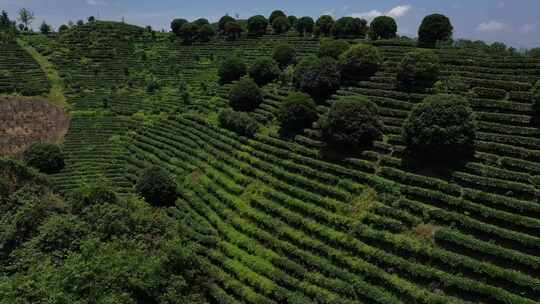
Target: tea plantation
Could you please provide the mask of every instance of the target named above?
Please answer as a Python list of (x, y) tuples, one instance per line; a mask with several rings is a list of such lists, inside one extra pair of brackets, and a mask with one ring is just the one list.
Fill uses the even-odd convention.
[[(184, 242), (191, 245), (193, 257), (205, 272), (204, 299), (201, 303), (540, 303), (540, 131), (534, 104), (540, 91), (540, 60), (510, 51), (496, 52), (444, 42), (428, 46), (439, 62), (437, 78), (423, 88), (405, 86), (400, 80), (404, 58), (419, 48), (417, 40), (398, 38), (373, 41), (362, 35), (342, 37), (351, 45), (360, 44), (371, 46), (381, 59), (374, 74), (350, 79), (342, 72), (336, 89), (323, 101), (314, 96), (318, 120), (288, 136), (280, 130), (280, 111), (289, 94), (300, 86), (294, 69), (322, 53), (323, 27), (301, 34), (292, 29), (280, 34), (276, 27), (258, 35), (243, 34), (232, 38), (225, 32), (208, 39), (188, 43), (173, 33), (165, 33), (117, 22), (93, 21), (57, 33), (20, 35), (18, 39), (30, 45), (52, 64), (62, 78), (71, 118), (69, 130), (61, 145), (65, 158), (65, 168), (48, 176), (52, 192), (67, 198), (96, 184), (105, 186), (122, 200), (134, 200), (141, 176), (150, 167), (162, 168), (176, 184), (176, 202), (170, 207), (155, 207), (152, 212), (163, 212), (184, 228)], [(443, 93), (462, 96), (468, 101), (476, 129), (472, 155), (455, 160), (432, 157), (428, 161), (409, 151), (404, 135), (412, 113), (428, 97)], [(248, 70), (260, 58), (273, 56), (275, 47), (286, 44), (296, 52), (293, 63), (280, 69), (280, 76), (261, 87), (262, 103), (248, 114), (256, 129), (252, 137), (220, 123), (223, 109), (230, 109), (228, 97), (240, 78), (225, 84), (219, 77), (222, 64), (233, 56), (240, 58)], [(367, 99), (375, 108), (382, 126), (381, 136), (367, 145), (332, 146), (325, 137), (335, 103)], [(17, 92), (26, 96), (45, 95), (51, 89), (46, 76), (32, 57), (15, 42), (0, 45), (0, 94)], [(176, 303), (127, 288), (135, 303)], [(318, 73), (320, 85), (332, 82), (330, 67), (325, 64)], [(341, 54), (336, 61), (325, 57), (319, 61), (335, 63), (340, 70), (348, 63)], [(141, 237), (142, 242), (152, 242), (156, 230)], [(1, 263), (0, 276), (9, 277), (12, 272)], [(6, 280), (0, 279), (0, 293), (10, 290)], [(365, 71), (365, 60), (363, 66), (349, 71)]]

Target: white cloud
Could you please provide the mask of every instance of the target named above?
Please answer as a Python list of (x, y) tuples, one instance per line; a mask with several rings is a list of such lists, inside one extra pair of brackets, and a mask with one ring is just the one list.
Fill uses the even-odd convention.
[(352, 16), (358, 18), (362, 18), (370, 20), (379, 16), (383, 16), (383, 15), (392, 17), (396, 18), (404, 16), (413, 8), (409, 5), (401, 5), (393, 8), (387, 12), (382, 12), (378, 10), (373, 10), (365, 12), (357, 13), (353, 13)]
[(479, 24), (476, 30), (482, 32), (498, 32), (505, 31), (508, 29), (508, 25), (504, 24), (504, 23), (493, 20), (492, 20), (488, 22), (483, 22)]
[(106, 6), (109, 4), (105, 1), (101, 0), (86, 0), (86, 2), (88, 5), (95, 6)]
[(531, 32), (535, 31), (537, 26), (534, 24), (525, 24), (518, 28), (518, 32), (522, 34), (529, 34)]

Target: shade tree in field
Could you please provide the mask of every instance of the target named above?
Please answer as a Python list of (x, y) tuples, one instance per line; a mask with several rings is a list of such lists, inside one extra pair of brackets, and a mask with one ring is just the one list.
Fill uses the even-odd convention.
[(427, 97), (424, 101), (414, 107), (404, 125), (403, 132), (403, 138), (408, 152), (411, 157), (420, 159), (426, 161), (451, 162), (461, 160), (471, 156), (474, 152), (474, 142), (476, 138), (477, 127), (474, 114), (469, 102), (466, 98), (456, 95), (442, 94)]
[(310, 56), (301, 60), (296, 66), (294, 71), (293, 82), (295, 88), (310, 95), (316, 102), (322, 102), (336, 92), (340, 85), (341, 77), (337, 61), (329, 57), (319, 58), (315, 56)]
[(314, 30), (315, 24), (314, 19), (308, 16), (304, 16), (306, 17), (301, 17), (296, 23), (295, 28), (299, 34), (304, 35), (312, 34)]
[(329, 145), (340, 148), (363, 148), (371, 146), (374, 141), (382, 139), (384, 126), (379, 116), (377, 106), (364, 96), (347, 96), (332, 103), (332, 105), (326, 117), (322, 118), (321, 125), (323, 138)]
[(273, 50), (272, 56), (275, 61), (279, 64), (280, 68), (284, 68), (288, 66), (289, 65), (294, 63), (296, 59), (296, 51), (291, 45), (284, 43), (275, 46)]
[(280, 10), (276, 10), (272, 12), (268, 19), (270, 24), (274, 24), (272, 23), (278, 18), (283, 17), (287, 18), (286, 14), (282, 11)]
[(233, 85), (230, 92), (229, 97), (229, 103), (233, 110), (237, 111), (248, 112), (255, 111), (263, 101), (263, 95), (261, 90), (257, 84), (252, 79), (248, 77), (244, 77)]
[(287, 17), (276, 17), (272, 23), (271, 23), (273, 31), (277, 34), (281, 34), (287, 32), (291, 27), (291, 25)]
[(339, 63), (341, 70), (341, 75), (343, 80), (355, 81), (358, 80), (365, 80), (374, 75), (378, 70), (382, 62), (382, 57), (376, 47), (366, 44), (358, 44), (349, 48), (349, 49), (339, 56)]
[(347, 51), (351, 46), (351, 44), (345, 40), (341, 39), (332, 39), (326, 38), (321, 40), (320, 49), (319, 47), (318, 56), (321, 58), (326, 57), (330, 57), (338, 60), (340, 55)]
[(60, 146), (54, 144), (46, 143), (36, 143), (30, 146), (23, 154), (24, 161), (28, 166), (33, 167), (37, 169), (41, 172), (49, 174), (56, 173), (60, 172), (65, 166), (65, 156)]
[(397, 29), (397, 25), (395, 19), (391, 17), (387, 16), (380, 16), (375, 18), (374, 18), (372, 22), (370, 23), (370, 27), (368, 32), (370, 40), (387, 39), (396, 38)]
[(225, 32), (227, 23), (231, 22), (235, 22), (237, 20), (232, 17), (228, 15), (224, 15), (226, 16), (221, 17), (218, 23), (218, 30), (220, 34), (224, 34)]
[(238, 134), (242, 136), (252, 137), (258, 132), (260, 127), (256, 120), (248, 113), (244, 112), (240, 112), (229, 109), (223, 109), (219, 114), (218, 118), (221, 126)]
[(294, 15), (290, 15), (286, 18), (288, 19), (290, 24), (292, 28), (296, 28), (296, 25), (299, 19), (295, 16)]
[(437, 42), (441, 41), (445, 41), (451, 39), (453, 34), (453, 27), (451, 23), (449, 18), (444, 15), (440, 14), (433, 14), (425, 17), (422, 22), (419, 28), (418, 35), (419, 44), (423, 46), (434, 46)]
[(323, 15), (318, 18), (315, 25), (315, 34), (319, 36), (330, 36), (332, 32), (335, 22), (332, 16), (328, 15)]
[(149, 203), (158, 207), (173, 206), (177, 197), (177, 184), (169, 173), (163, 168), (157, 166), (153, 166), (143, 171), (135, 186), (135, 191)]
[(243, 33), (244, 29), (241, 24), (237, 21), (232, 21), (225, 24), (224, 35), (230, 40), (235, 40), (241, 37), (242, 33)]
[(255, 15), (257, 16), (253, 16), (248, 19), (247, 24), (248, 34), (253, 37), (257, 37), (266, 34), (268, 26), (268, 21), (264, 16), (260, 15)]
[(254, 62), (251, 66), (249, 70), (249, 75), (259, 86), (263, 86), (267, 84), (272, 82), (278, 78), (281, 72), (277, 62), (273, 58), (269, 57), (261, 57)]
[(40, 26), (40, 33), (44, 35), (47, 35), (51, 33), (52, 31), (52, 30), (51, 26), (44, 21), (43, 21), (41, 25)]
[(33, 12), (26, 8), (21, 8), (19, 11), (18, 21), (22, 23), (20, 24), (24, 26), (20, 28), (23, 29), (21, 30), (28, 31), (29, 30), (32, 23), (35, 19), (35, 16)]
[(175, 19), (171, 22), (171, 31), (177, 36), (181, 36), (181, 28), (185, 25), (189, 23), (188, 20), (179, 18)]
[(409, 89), (430, 87), (437, 81), (440, 71), (440, 61), (437, 54), (431, 50), (427, 49), (417, 49), (406, 54), (398, 65), (397, 74), (397, 79), (404, 89)]
[(219, 82), (222, 84), (230, 83), (239, 79), (247, 74), (247, 67), (244, 61), (240, 58), (236, 56), (232, 56), (225, 59), (221, 64), (218, 70)]
[(286, 136), (295, 134), (302, 131), (302, 130), (311, 126), (318, 118), (318, 114), (316, 108), (316, 104), (310, 96), (304, 93), (298, 92), (292, 92), (283, 100), (277, 116), (280, 124), (280, 130), (281, 134)]

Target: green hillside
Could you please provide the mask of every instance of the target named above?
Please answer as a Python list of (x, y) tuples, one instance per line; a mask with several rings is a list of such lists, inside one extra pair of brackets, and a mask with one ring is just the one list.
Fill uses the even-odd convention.
[[(317, 122), (293, 137), (280, 136), (278, 114), (286, 96), (295, 89), (290, 81), (280, 79), (262, 87), (264, 101), (251, 115), (262, 127), (254, 137), (241, 136), (221, 126), (217, 113), (228, 107), (231, 84), (219, 84), (218, 68), (232, 54), (242, 58), (249, 67), (260, 57), (271, 56), (274, 46), (287, 43), (297, 51), (297, 61), (319, 52), (321, 39), (292, 32), (231, 40), (220, 37), (187, 45), (169, 33), (154, 32), (128, 24), (96, 21), (53, 35), (27, 35), (22, 38), (51, 62), (65, 83), (64, 93), (71, 110), (71, 125), (63, 144), (66, 168), (50, 176), (53, 190), (65, 196), (94, 184), (105, 184), (125, 199), (131, 199), (142, 171), (156, 164), (171, 174), (179, 189), (175, 206), (166, 211), (183, 224), (209, 279), (208, 291), (211, 303), (540, 303), (540, 130), (535, 123), (532, 89), (540, 78), (540, 60), (511, 53), (493, 54), (472, 48), (439, 46), (433, 50), (439, 57), (441, 69), (438, 81), (458, 82), (464, 87), (455, 93), (468, 98), (478, 124), (473, 156), (457, 166), (418, 166), (407, 156), (403, 133), (404, 123), (415, 106), (438, 91), (433, 86), (420, 90), (406, 90), (396, 80), (401, 59), (417, 47), (415, 41), (400, 39), (372, 41), (350, 37), (349, 42), (373, 44), (383, 57), (380, 69), (370, 78), (342, 83), (338, 91), (315, 109), (323, 118), (335, 103), (364, 96), (376, 105), (384, 126), (382, 138), (366, 149), (345, 148), (336, 152), (324, 139), (321, 123)], [(40, 96), (51, 88), (36, 63), (15, 44), (0, 48), (0, 78), (0, 90)], [(15, 57), (21, 58), (13, 68), (8, 63)]]

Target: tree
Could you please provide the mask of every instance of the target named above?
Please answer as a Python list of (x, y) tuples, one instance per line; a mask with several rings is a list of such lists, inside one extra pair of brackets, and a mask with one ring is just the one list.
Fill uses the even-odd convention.
[(135, 191), (139, 194), (149, 203), (157, 207), (173, 206), (177, 197), (177, 185), (170, 174), (165, 170), (157, 166), (153, 166), (143, 171), (135, 186)]
[(174, 19), (171, 23), (171, 29), (173, 33), (177, 36), (181, 36), (181, 28), (185, 25), (189, 23), (186, 19), (176, 18), (178, 19)]
[(261, 57), (254, 62), (249, 71), (249, 75), (259, 86), (263, 86), (275, 80), (279, 77), (281, 71), (276, 61), (270, 57)]
[(232, 40), (234, 40), (240, 38), (244, 30), (240, 23), (236, 21), (231, 21), (233, 22), (228, 22), (225, 26), (225, 30), (224, 32), (227, 37), (227, 39)]
[(226, 30), (226, 27), (227, 23), (231, 22), (235, 22), (236, 20), (232, 17), (228, 15), (224, 15), (226, 16), (221, 17), (218, 23), (218, 29), (220, 33), (220, 34), (224, 34)]
[(535, 112), (536, 118), (537, 120), (540, 119), (540, 81), (537, 81), (535, 85), (532, 89), (532, 95), (533, 109)]
[(58, 33), (63, 33), (69, 30), (69, 27), (66, 25), (64, 24), (60, 26), (58, 30), (60, 32)]
[(325, 141), (332, 146), (341, 147), (363, 148), (371, 146), (374, 141), (382, 139), (384, 126), (379, 116), (377, 106), (364, 96), (348, 96), (334, 102), (333, 103), (326, 117), (321, 121), (322, 135)]
[(219, 82), (223, 84), (229, 83), (237, 80), (246, 75), (247, 71), (246, 65), (243, 60), (235, 56), (231, 56), (233, 57), (226, 58), (221, 64), (218, 70)]
[(348, 49), (348, 50), (339, 56), (339, 66), (340, 64), (342, 78), (346, 80), (360, 80), (367, 79), (372, 76), (378, 71), (379, 67), (382, 62), (382, 58), (377, 48), (373, 46), (365, 44), (357, 44)]
[(441, 14), (433, 14), (425, 17), (422, 22), (420, 26), (418, 34), (419, 40), (420, 45), (427, 46), (433, 46), (439, 41), (444, 41), (448, 40), (452, 37), (453, 31), (453, 27), (448, 17)]
[(397, 79), (401, 85), (407, 88), (431, 87), (435, 83), (438, 77), (440, 69), (440, 63), (437, 54), (430, 50), (426, 49), (418, 49), (406, 54), (398, 66), (397, 75)]
[(397, 29), (397, 25), (393, 17), (386, 16), (378, 16), (371, 22), (369, 32), (369, 36), (371, 40), (384, 39), (390, 39), (396, 37)]
[(279, 17), (275, 19), (272, 24), (272, 27), (275, 33), (280, 34), (287, 32), (290, 28), (291, 26), (288, 19), (285, 17)]
[(230, 92), (229, 99), (230, 106), (236, 111), (249, 112), (254, 111), (263, 101), (263, 95), (261, 90), (253, 80), (247, 77), (244, 77), (233, 85)]
[(40, 32), (45, 35), (46, 35), (50, 34), (51, 30), (52, 30), (50, 25), (46, 24), (48, 23), (43, 22), (40, 27)]
[(298, 18), (297, 17), (293, 15), (290, 15), (287, 17), (291, 26), (291, 27), (295, 28), (298, 21)]
[(199, 27), (201, 27), (205, 25), (210, 25), (209, 21), (207, 19), (203, 18), (200, 18), (194, 21), (192, 22)]
[(16, 30), (15, 22), (9, 19), (8, 13), (4, 10), (3, 9), (0, 15), (0, 32), (15, 32)]
[(338, 60), (340, 55), (346, 51), (352, 46), (345, 40), (337, 40), (325, 38), (321, 42), (318, 54), (320, 58), (326, 57), (330, 57)]
[(293, 81), (295, 88), (310, 95), (315, 100), (318, 102), (325, 100), (338, 90), (341, 81), (339, 68), (337, 63), (333, 58), (325, 57), (320, 59), (315, 56), (310, 56), (301, 60), (296, 67), (294, 72)]
[(267, 20), (264, 16), (260, 15), (256, 15), (249, 18), (247, 24), (248, 33), (250, 36), (257, 37), (263, 35), (267, 32), (268, 25), (268, 21)]
[(87, 17), (89, 18), (87, 19), (89, 23), (95, 22), (96, 20), (94, 16), (89, 16), (91, 17)]
[(275, 61), (279, 64), (280, 68), (284, 68), (293, 63), (294, 63), (296, 56), (296, 52), (294, 48), (290, 45), (285, 43), (281, 44), (279, 44), (274, 47), (272, 56)]
[(78, 20), (76, 24), (78, 25), (76, 26), (83, 26), (84, 25), (84, 21), (82, 20)]
[(331, 35), (335, 22), (333, 18), (331, 16), (327, 15), (322, 15), (324, 16), (319, 17), (316, 23), (315, 27), (315, 31), (316, 35), (329, 36)]
[(259, 125), (255, 119), (252, 116), (245, 112), (238, 112), (228, 109), (223, 109), (220, 113), (218, 118), (221, 126), (238, 134), (242, 136), (253, 137), (259, 130)]
[(201, 41), (206, 42), (210, 41), (212, 37), (216, 35), (214, 28), (209, 24), (205, 24), (200, 27), (198, 33), (198, 37)]
[(194, 23), (186, 23), (181, 27), (180, 32), (180, 37), (182, 37), (184, 41), (184, 43), (189, 44), (195, 41), (197, 38), (199, 34), (200, 27), (198, 26)]
[(526, 55), (532, 58), (539, 59), (540, 59), (540, 48), (534, 48), (529, 50), (528, 50), (526, 54), (528, 54)]
[(430, 161), (448, 161), (459, 160), (471, 156), (474, 152), (474, 142), (476, 138), (476, 132), (477, 128), (473, 111), (467, 99), (463, 97), (455, 95), (440, 94), (427, 97), (423, 102), (415, 106), (411, 112), (404, 125), (403, 136), (407, 149), (411, 156)]
[(309, 95), (299, 92), (292, 92), (284, 99), (279, 110), (278, 117), (280, 124), (282, 134), (286, 135), (290, 134), (294, 134), (304, 129), (309, 127), (317, 120), (318, 116), (315, 103)]
[(342, 17), (336, 21), (332, 29), (332, 34), (337, 38), (364, 38), (366, 34), (368, 29), (366, 20), (357, 18), (349, 17)]
[(299, 19), (296, 24), (296, 30), (297, 30), (299, 34), (304, 35), (313, 33), (314, 28), (315, 24), (313, 18), (306, 16)]
[(30, 27), (35, 17), (33, 12), (25, 8), (23, 8), (19, 10), (19, 16), (18, 20), (24, 25), (24, 30), (27, 31)]
[(282, 11), (280, 10), (276, 10), (272, 12), (269, 18), (269, 23), (271, 24), (278, 18), (283, 17), (287, 18), (286, 14)]
[(57, 145), (46, 143), (35, 143), (30, 146), (23, 154), (23, 158), (25, 163), (29, 166), (36, 168), (40, 171), (44, 173), (50, 174), (59, 172), (64, 168), (65, 164), (64, 160), (65, 156), (60, 147)]

